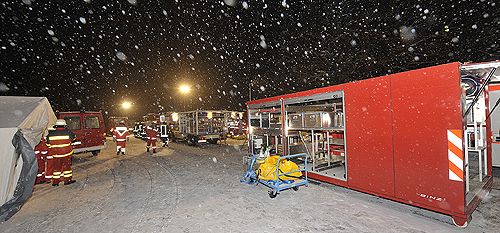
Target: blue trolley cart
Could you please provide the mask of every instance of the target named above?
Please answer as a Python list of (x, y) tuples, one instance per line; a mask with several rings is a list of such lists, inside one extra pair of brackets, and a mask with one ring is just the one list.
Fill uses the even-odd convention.
[[(254, 186), (260, 183), (265, 185), (270, 188), (268, 192), (270, 197), (270, 198), (274, 198), (283, 190), (292, 188), (294, 191), (298, 191), (299, 186), (303, 185), (308, 186), (307, 169), (307, 163), (303, 163), (306, 165), (303, 168), (298, 170), (284, 173), (280, 171), (279, 166), (280, 162), (286, 159), (296, 158), (297, 159), (306, 159), (303, 161), (307, 161), (308, 157), (307, 153), (301, 153), (292, 155), (284, 156), (279, 157), (275, 171), (277, 175), (275, 180), (267, 180), (259, 179), (258, 171), (257, 171), (260, 165), (259, 162), (263, 161), (266, 158), (260, 158), (252, 153), (250, 153), (243, 157), (244, 168), (245, 166), (244, 178), (240, 181), (250, 184), (255, 184)], [(304, 175), (300, 179), (288, 180), (279, 178), (296, 172), (300, 172)]]

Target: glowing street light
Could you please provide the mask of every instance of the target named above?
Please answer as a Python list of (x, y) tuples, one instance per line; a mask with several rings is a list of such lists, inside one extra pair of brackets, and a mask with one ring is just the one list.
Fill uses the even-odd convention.
[[(186, 85), (184, 85), (180, 87), (180, 91), (186, 95), (186, 98), (185, 96), (184, 101), (187, 101), (187, 96), (190, 90), (190, 87)], [(184, 103), (184, 111), (186, 111), (186, 105), (188, 104)]]
[(188, 91), (190, 90), (189, 86), (184, 85), (180, 87), (180, 91), (184, 93), (190, 92)]

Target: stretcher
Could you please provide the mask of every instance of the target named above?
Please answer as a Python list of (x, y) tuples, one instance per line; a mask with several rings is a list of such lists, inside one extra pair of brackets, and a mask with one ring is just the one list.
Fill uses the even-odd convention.
[[(285, 156), (277, 156), (276, 166), (274, 171), (276, 175), (271, 179), (262, 179), (260, 167), (266, 158), (257, 156), (252, 153), (250, 153), (243, 157), (244, 170), (244, 178), (239, 182), (244, 182), (248, 184), (256, 186), (260, 183), (270, 188), (268, 192), (270, 198), (275, 198), (282, 190), (291, 189), (298, 192), (299, 186), (303, 185), (308, 186), (307, 167), (307, 163), (304, 163), (303, 169), (301, 169), (285, 172), (281, 170), (279, 165), (287, 160), (294, 158), (298, 158), (307, 160), (308, 156), (306, 153), (302, 153)], [(303, 174), (299, 177), (291, 175), (298, 173)]]

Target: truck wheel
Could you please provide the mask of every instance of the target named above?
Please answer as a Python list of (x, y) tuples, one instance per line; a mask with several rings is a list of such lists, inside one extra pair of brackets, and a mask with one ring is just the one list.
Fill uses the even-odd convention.
[(452, 216), (452, 220), (455, 226), (462, 228), (466, 228), (471, 220), (472, 218), (472, 216), (470, 216), (466, 219), (465, 219), (461, 217)]
[(95, 150), (97, 151), (92, 151), (92, 154), (93, 156), (97, 156), (100, 151), (101, 150)]

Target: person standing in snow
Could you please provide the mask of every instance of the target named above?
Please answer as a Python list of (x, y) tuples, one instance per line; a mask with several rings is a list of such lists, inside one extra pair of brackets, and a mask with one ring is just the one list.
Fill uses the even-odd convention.
[(45, 175), (46, 177), (46, 164), (47, 158), (48, 148), (45, 142), (45, 138), (43, 136), (40, 142), (34, 149), (37, 158), (38, 164), (38, 171), (36, 179), (35, 184), (42, 184), (46, 182)]
[(66, 129), (66, 121), (63, 119), (58, 119), (54, 126), (55, 130), (49, 132), (49, 133), (46, 137), (46, 143), (48, 147), (49, 154), (53, 156), (53, 169), (52, 186), (58, 186), (62, 175), (62, 177), (65, 185), (69, 185), (77, 181), (73, 180), (72, 179), (71, 160), (73, 152), (73, 148), (71, 143), (76, 140), (76, 135), (71, 131)]
[(156, 126), (156, 122), (153, 121), (151, 125), (150, 123), (146, 128), (147, 139), (147, 143), (146, 148), (147, 146), (147, 152), (149, 152), (151, 147), (153, 149), (153, 153), (156, 153), (156, 140), (159, 134)]
[(119, 155), (121, 150), (122, 155), (125, 155), (126, 142), (129, 141), (129, 131), (127, 127), (125, 125), (124, 121), (120, 121), (118, 128), (117, 126), (113, 133), (113, 142), (114, 140), (117, 144), (117, 155)]
[[(50, 183), (52, 181), (53, 175), (53, 166), (54, 168), (53, 161), (53, 157), (50, 153), (50, 151), (47, 146), (47, 151), (45, 167), (46, 170), (45, 175), (45, 181), (46, 183)], [(49, 133), (54, 130), (56, 130), (51, 125), (48, 129)], [(46, 141), (44, 137), (44, 142), (46, 145)]]

